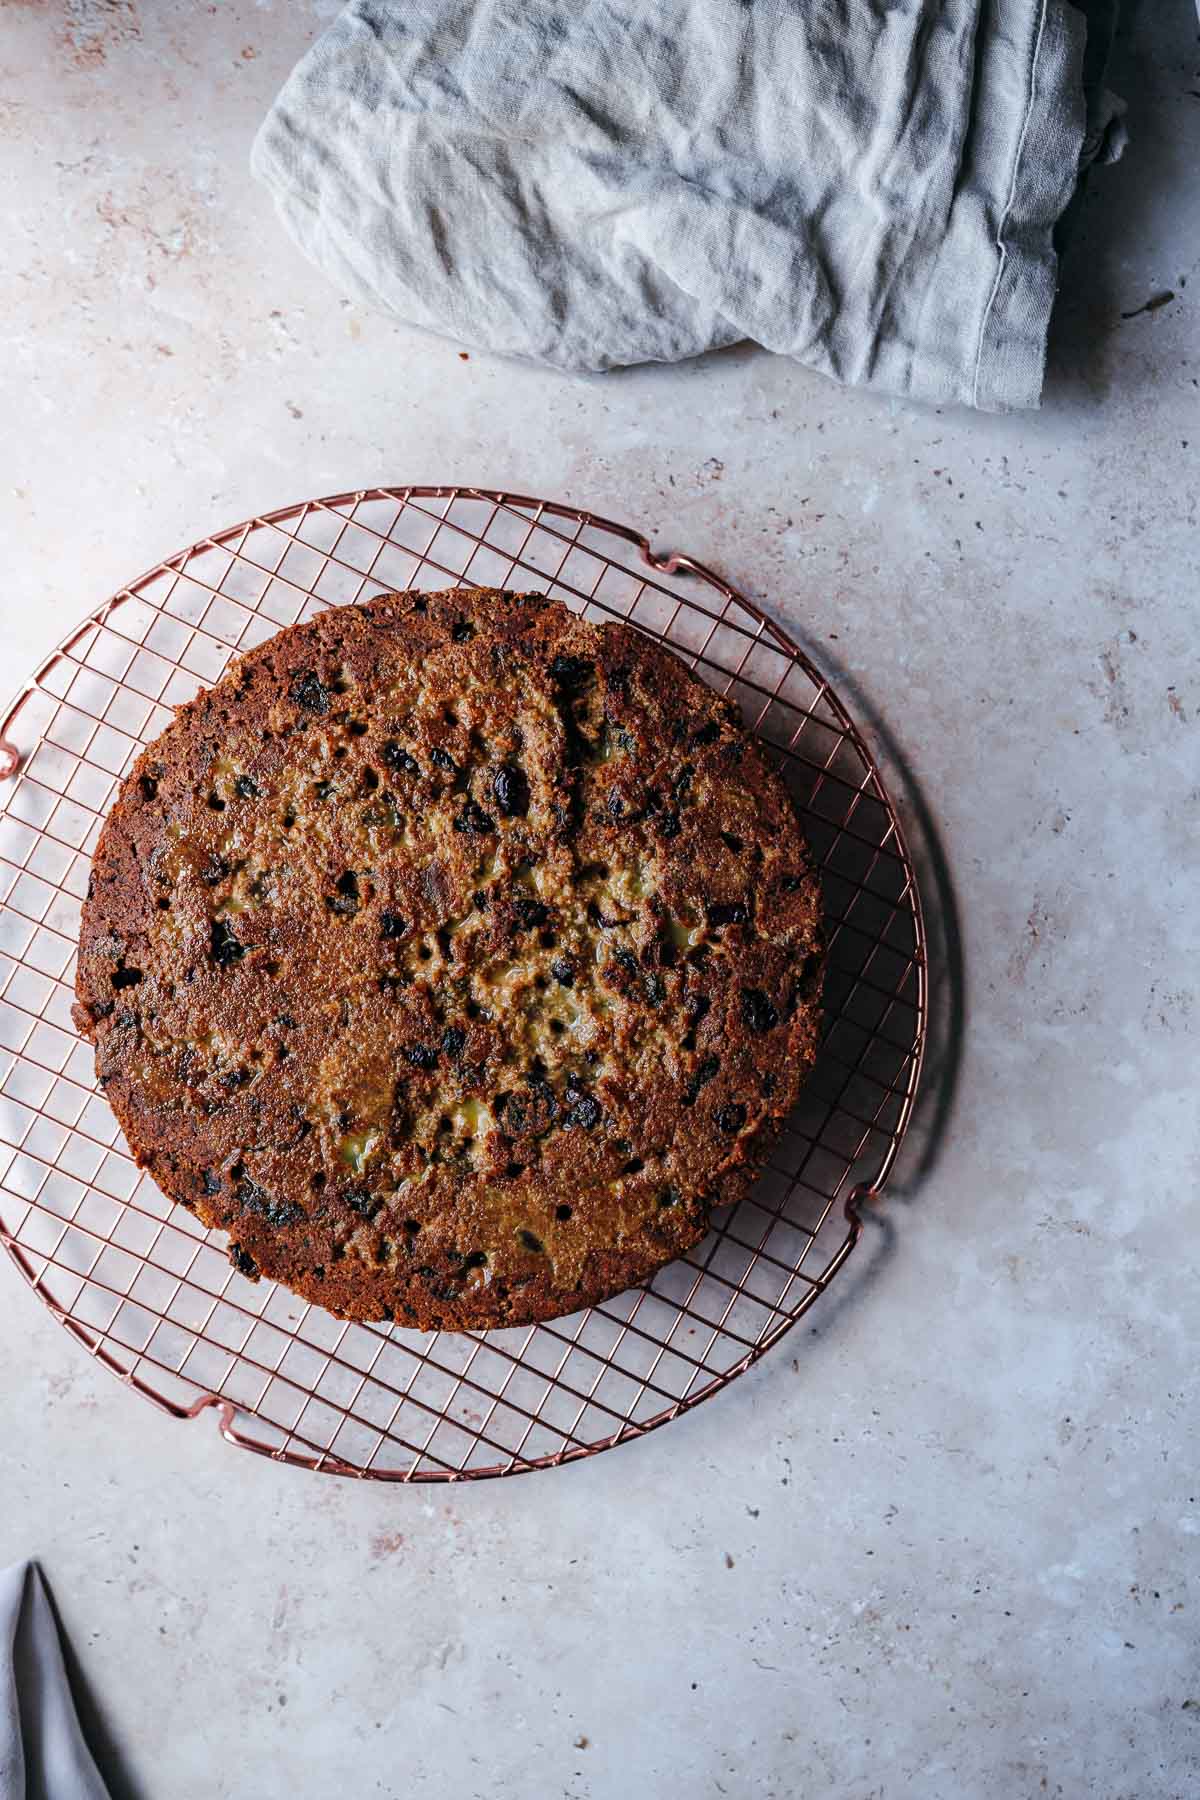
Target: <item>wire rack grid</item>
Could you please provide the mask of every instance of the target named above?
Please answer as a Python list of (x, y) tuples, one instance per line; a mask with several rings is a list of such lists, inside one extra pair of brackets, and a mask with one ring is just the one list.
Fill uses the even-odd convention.
[[(922, 1060), (927, 1010), (925, 938), (914, 868), (874, 757), (830, 685), (786, 634), (712, 572), (686, 556), (656, 557), (638, 532), (564, 505), (498, 491), (449, 487), (369, 489), (291, 506), (205, 538), (125, 587), (64, 641), (0, 722), (0, 1238), (30, 1286), (68, 1330), (121, 1380), (177, 1418), (215, 1407), (226, 1439), (280, 1461), (338, 1474), (404, 1481), (453, 1481), (563, 1464), (646, 1433), (716, 1393), (778, 1341), (842, 1269), (860, 1234), (859, 1202), (883, 1188), (911, 1115)], [(438, 1335), (340, 1321), (265, 1280), (254, 1286), (229, 1266), (220, 1238), (166, 1199), (129, 1156), (69, 1019), (79, 915), (101, 821), (132, 761), (188, 697), (220, 676), (232, 657), (316, 610), (390, 590), (462, 583), (543, 589), (592, 619), (625, 619), (669, 645), (714, 686), (735, 698), (789, 780), (821, 872), (830, 946), (822, 1053), (800, 1105), (749, 1200), (715, 1215), (707, 1240), (642, 1287), (571, 1317), (531, 1327)]]

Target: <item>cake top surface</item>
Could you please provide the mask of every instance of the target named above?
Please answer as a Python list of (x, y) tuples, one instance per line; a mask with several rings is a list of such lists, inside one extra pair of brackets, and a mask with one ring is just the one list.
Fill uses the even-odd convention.
[(188, 704), (133, 768), (101, 833), (81, 929), (76, 1021), (96, 1045), (98, 1077), (136, 1155), (169, 1195), (230, 1235), (230, 1256), (246, 1275), (267, 1274), (335, 1313), (433, 1328), (513, 1324), (571, 1311), (643, 1279), (703, 1236), (712, 1205), (737, 1197), (794, 1102), (815, 1053), (822, 957), (819, 889), (787, 791), (735, 711), (657, 642), (624, 624), (590, 624), (546, 596), (458, 589), (390, 596), (322, 613), (243, 656), (217, 685)]

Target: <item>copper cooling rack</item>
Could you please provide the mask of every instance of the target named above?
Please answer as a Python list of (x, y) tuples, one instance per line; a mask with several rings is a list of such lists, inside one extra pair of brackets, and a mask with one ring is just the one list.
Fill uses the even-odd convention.
[[(288, 507), (210, 536), (122, 589), (66, 640), (11, 706), (0, 730), (0, 1237), (26, 1280), (64, 1326), (121, 1380), (177, 1418), (213, 1407), (229, 1441), (288, 1463), (359, 1477), (441, 1481), (505, 1474), (572, 1461), (649, 1431), (716, 1393), (778, 1341), (830, 1284), (860, 1236), (859, 1204), (883, 1188), (911, 1116), (926, 1029), (926, 942), (913, 866), (877, 765), (837, 694), (787, 635), (709, 570), (683, 556), (655, 557), (639, 533), (568, 506), (477, 488), (404, 487), (366, 490)], [(593, 619), (624, 618), (673, 647), (714, 686), (738, 699), (748, 723), (773, 749), (799, 804), (821, 873), (831, 946), (823, 1051), (802, 1102), (750, 1199), (721, 1213), (697, 1250), (614, 1301), (538, 1327), (428, 1336), (393, 1327), (343, 1323), (266, 1281), (254, 1286), (230, 1268), (220, 1237), (168, 1202), (129, 1157), (69, 1016), (79, 913), (100, 824), (126, 768), (184, 700), (219, 676), (232, 656), (319, 609), (396, 589), (462, 582), (544, 589)]]

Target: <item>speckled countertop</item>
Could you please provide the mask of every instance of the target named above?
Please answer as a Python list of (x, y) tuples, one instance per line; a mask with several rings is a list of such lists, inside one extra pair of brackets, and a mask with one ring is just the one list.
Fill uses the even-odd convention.
[(0, 11), (0, 184), (5, 303), (0, 388), (0, 531), (6, 555), (0, 662), (10, 688), (77, 617), (137, 571), (217, 525), (290, 500), (376, 481), (481, 480), (585, 503), (714, 563), (801, 635), (893, 733), (923, 794), (954, 878), (966, 970), (966, 1025), (953, 1110), (929, 1172), (899, 1182), (845, 1276), (788, 1341), (729, 1391), (645, 1442), (548, 1476), (439, 1492), (362, 1487), (276, 1468), (225, 1447), (209, 1419), (175, 1425), (111, 1381), (0, 1266), (0, 1562), (35, 1552), (50, 1576), (89, 1685), (115, 1796), (423, 1795), (485, 1800), (838, 1796), (840, 1800), (1017, 1800), (1021, 1795), (1176, 1800), (1200, 1792), (1200, 1478), (1196, 1464), (1197, 992), (1200, 895), (1200, 387), (1200, 50), (1191, 0), (1131, 3), (1112, 84), (1129, 97), (1133, 145), (1123, 165), (1096, 177), (1067, 270), (1042, 414), (1006, 419), (948, 415), (842, 392), (799, 369), (741, 349), (686, 367), (576, 381), (473, 357), (348, 306), (292, 250), (245, 171), (249, 140), (275, 88), (336, 6), (125, 0), (10, 0)]

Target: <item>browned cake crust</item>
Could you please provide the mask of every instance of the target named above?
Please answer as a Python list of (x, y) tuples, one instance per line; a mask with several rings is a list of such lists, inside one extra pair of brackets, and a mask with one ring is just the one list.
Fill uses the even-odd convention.
[(245, 1275), (266, 1274), (336, 1314), (437, 1328), (487, 1327), (553, 1317), (638, 1283), (702, 1237), (712, 1205), (737, 1198), (795, 1100), (815, 1054), (822, 964), (818, 886), (787, 792), (727, 703), (654, 642), (624, 624), (590, 625), (542, 595), (453, 590), (388, 596), (283, 630), (188, 705), (135, 765), (101, 833), (82, 921), (75, 1020), (95, 1045), (98, 1077), (137, 1159), (171, 1197), (230, 1234), (230, 1258)]

